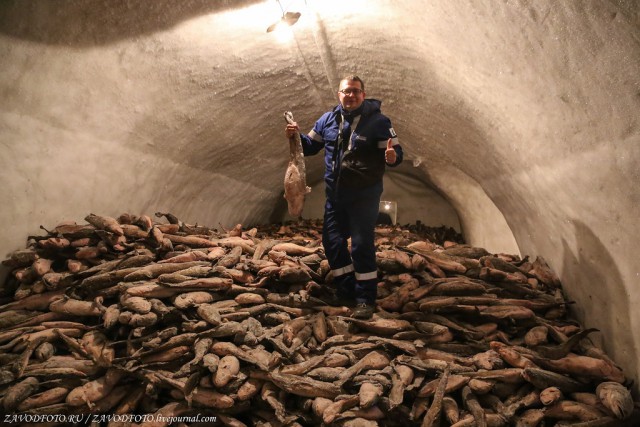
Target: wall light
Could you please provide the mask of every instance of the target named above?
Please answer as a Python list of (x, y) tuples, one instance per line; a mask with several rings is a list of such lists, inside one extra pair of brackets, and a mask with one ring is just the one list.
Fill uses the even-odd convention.
[(379, 205), (379, 209), (377, 223), (380, 224), (384, 224), (395, 225), (397, 221), (397, 201), (381, 201)]

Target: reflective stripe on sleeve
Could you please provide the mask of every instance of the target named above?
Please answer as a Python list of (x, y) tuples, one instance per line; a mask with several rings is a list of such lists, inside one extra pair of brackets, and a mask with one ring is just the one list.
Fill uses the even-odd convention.
[(344, 267), (332, 270), (333, 277), (337, 277), (354, 271), (354, 267), (353, 264), (351, 264)]
[(313, 140), (318, 142), (322, 142), (323, 140), (321, 136), (317, 134), (314, 130), (311, 130), (308, 134), (309, 137)]

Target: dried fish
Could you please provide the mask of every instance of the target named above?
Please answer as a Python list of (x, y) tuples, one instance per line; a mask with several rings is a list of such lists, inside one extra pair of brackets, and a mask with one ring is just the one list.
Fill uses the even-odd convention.
[[(292, 217), (300, 217), (304, 206), (305, 195), (311, 191), (311, 188), (306, 185), (306, 177), (304, 156), (303, 156), (301, 139), (299, 134), (295, 133), (289, 140), (290, 152), (290, 157), (284, 180), (284, 196), (287, 201), (289, 213)], [(292, 124), (295, 122), (292, 113), (287, 111), (284, 114), (287, 123)]]
[(596, 394), (604, 406), (610, 411), (619, 419), (626, 419), (630, 417), (633, 411), (634, 406), (633, 399), (629, 390), (621, 384), (616, 382), (608, 381), (599, 384), (596, 389)]
[(421, 425), (421, 427), (432, 427), (439, 418), (441, 412), (443, 399), (447, 389), (449, 379), (450, 371), (449, 367), (447, 366), (440, 377), (437, 381), (437, 385), (434, 389), (434, 395), (433, 400)]
[(244, 229), (241, 223), (222, 231), (183, 222), (171, 214), (159, 214), (171, 223), (157, 224), (149, 216), (124, 214), (117, 218), (91, 216), (92, 225), (62, 224), (45, 236), (31, 239), (27, 250), (14, 252), (2, 263), (9, 269), (0, 316), (0, 383), (10, 412), (41, 413), (131, 413), (162, 414), (213, 413), (226, 425), (371, 425), (428, 425), (437, 421), (452, 426), (499, 425), (635, 425), (639, 419), (622, 370), (587, 338), (596, 329), (584, 329), (569, 317), (558, 278), (541, 258), (534, 262), (507, 254), (490, 254), (483, 249), (461, 244), (425, 241), (418, 228), (379, 227), (376, 243), (380, 277), (376, 316), (367, 321), (350, 318), (350, 308), (328, 306), (322, 299), (332, 291), (334, 279), (323, 253), (321, 222), (309, 221)]

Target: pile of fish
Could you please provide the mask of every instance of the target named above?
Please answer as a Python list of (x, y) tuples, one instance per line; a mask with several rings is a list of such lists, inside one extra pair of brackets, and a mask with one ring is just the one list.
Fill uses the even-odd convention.
[[(187, 224), (168, 213), (155, 213), (155, 217), (124, 214), (117, 218), (89, 214), (85, 224), (65, 223), (28, 239), (27, 248), (12, 253), (3, 263), (9, 272), (0, 290), (0, 404), (4, 414), (38, 415), (109, 414), (108, 426), (168, 425), (172, 416), (215, 416), (218, 424), (232, 426), (570, 426), (638, 426), (640, 412), (628, 389), (629, 383), (622, 370), (591, 342), (589, 335), (599, 333), (569, 319), (559, 279), (541, 257), (533, 261), (453, 242), (434, 242), (424, 238), (426, 227), (381, 226), (376, 229), (379, 288), (376, 314), (368, 321), (352, 319), (350, 308), (326, 305), (333, 289), (332, 276), (323, 253), (320, 221), (304, 221), (245, 229), (240, 224), (229, 230)], [(114, 418), (126, 414), (154, 414), (154, 418)]]

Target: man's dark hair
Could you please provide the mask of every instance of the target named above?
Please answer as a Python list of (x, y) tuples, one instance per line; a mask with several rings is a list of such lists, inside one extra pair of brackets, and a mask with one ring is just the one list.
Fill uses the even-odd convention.
[(365, 85), (362, 79), (356, 75), (351, 75), (344, 77), (341, 81), (341, 82), (346, 80), (347, 81), (356, 81), (360, 82), (362, 91), (364, 91), (365, 87)]

